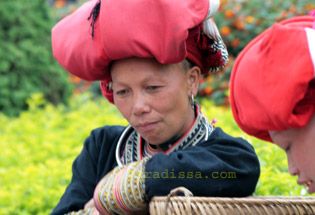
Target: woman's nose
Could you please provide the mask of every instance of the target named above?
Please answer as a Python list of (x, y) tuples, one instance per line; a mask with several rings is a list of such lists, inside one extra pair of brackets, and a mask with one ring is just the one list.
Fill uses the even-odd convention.
[(299, 173), (299, 171), (295, 164), (294, 160), (292, 158), (288, 157), (288, 163), (289, 171), (290, 175), (295, 176), (293, 175), (298, 175)]
[(148, 102), (146, 96), (139, 93), (140, 94), (135, 94), (134, 97), (133, 110), (133, 114), (137, 116), (141, 116), (142, 114), (147, 113), (150, 111), (150, 105), (149, 107)]

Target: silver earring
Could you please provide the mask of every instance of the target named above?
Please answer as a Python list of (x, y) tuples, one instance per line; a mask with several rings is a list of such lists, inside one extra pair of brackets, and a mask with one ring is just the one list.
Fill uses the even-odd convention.
[(113, 83), (112, 82), (112, 81), (108, 83), (107, 88), (110, 90), (112, 90)]
[(194, 97), (192, 93), (191, 96), (191, 97), (189, 101), (190, 101), (191, 106), (193, 110), (195, 109), (194, 105), (195, 101), (194, 103)]

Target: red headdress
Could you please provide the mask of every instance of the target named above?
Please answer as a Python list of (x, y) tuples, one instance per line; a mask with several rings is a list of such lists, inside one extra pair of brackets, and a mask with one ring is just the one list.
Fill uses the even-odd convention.
[(313, 115), (315, 110), (315, 29), (312, 29), (314, 21), (314, 17), (310, 16), (301, 16), (292, 18), (276, 23), (248, 44), (236, 59), (231, 76), (230, 92), (231, 106), (235, 120), (243, 131), (249, 134), (264, 140), (271, 141), (268, 130), (284, 130), (292, 128), (299, 128), (305, 126)]
[[(83, 79), (91, 81), (100, 80), (103, 94), (113, 104), (113, 96), (109, 84), (111, 80), (109, 69), (111, 61), (130, 57), (153, 58), (163, 64), (178, 63), (187, 58), (200, 67), (203, 74), (222, 68), (228, 61), (227, 52), (224, 44), (214, 23), (210, 18), (217, 10), (219, 6), (219, 0), (155, 0), (151, 1), (145, 0), (132, 1), (128, 0), (106, 0), (98, 1), (94, 0), (86, 3), (73, 13), (56, 24), (52, 31), (52, 45), (54, 57), (69, 72)], [(98, 15), (88, 20), (92, 12)], [(91, 34), (91, 21), (92, 25), (93, 38)]]

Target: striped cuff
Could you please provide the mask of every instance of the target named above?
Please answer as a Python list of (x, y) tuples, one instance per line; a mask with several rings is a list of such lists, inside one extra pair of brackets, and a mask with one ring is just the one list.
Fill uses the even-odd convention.
[(121, 167), (116, 167), (103, 178), (99, 183), (96, 188), (94, 192), (94, 202), (95, 206), (100, 213), (104, 215), (115, 213), (122, 214), (131, 214), (137, 212), (146, 210), (147, 206), (147, 202), (145, 200), (145, 178), (144, 173), (145, 165), (148, 159), (145, 158), (141, 161), (133, 162), (125, 166)]

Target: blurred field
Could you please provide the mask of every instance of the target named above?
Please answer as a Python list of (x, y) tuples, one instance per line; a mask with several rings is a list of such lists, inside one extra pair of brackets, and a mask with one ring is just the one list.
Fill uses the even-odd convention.
[[(115, 124), (128, 125), (113, 105), (109, 104), (101, 95), (98, 82), (92, 83), (84, 81), (76, 77), (69, 76), (53, 58), (51, 50), (50, 31), (52, 26), (59, 20), (76, 10), (85, 0), (70, 1), (64, 0), (49, 0), (50, 5), (45, 1), (40, 0), (24, 1), (0, 1), (0, 139), (0, 215), (48, 215), (58, 202), (71, 178), (71, 164), (81, 150), (85, 139), (92, 129), (102, 126)], [(224, 69), (215, 75), (202, 78), (199, 94), (203, 111), (210, 121), (214, 118), (218, 121), (215, 125), (223, 128), (223, 130), (233, 136), (239, 136), (249, 141), (255, 148), (261, 162), (261, 176), (254, 195), (308, 195), (303, 187), (296, 185), (297, 177), (291, 177), (288, 173), (286, 157), (283, 151), (274, 145), (250, 137), (241, 131), (235, 123), (229, 105), (229, 79), (234, 60), (247, 43), (275, 22), (294, 16), (307, 14), (310, 10), (315, 9), (315, 3), (307, 0), (263, 0), (221, 0), (221, 6), (219, 12), (213, 17), (230, 53), (230, 62)]]
[[(35, 94), (28, 101), (31, 110), (22, 113), (19, 118), (9, 118), (0, 114), (0, 146), (1, 150), (0, 161), (0, 214), (21, 215), (37, 214), (42, 215), (49, 213), (59, 200), (71, 178), (71, 164), (81, 150), (85, 139), (92, 129), (105, 125), (119, 124), (123, 125), (127, 124), (115, 107), (103, 99), (92, 100), (88, 94), (81, 94), (72, 98), (68, 107), (62, 105), (56, 106), (46, 103), (41, 94)], [(305, 191), (302, 187), (296, 185), (296, 178), (289, 176), (287, 172), (287, 166), (285, 154), (277, 147), (269, 143), (264, 143), (256, 139), (250, 138), (239, 130), (233, 119), (229, 108), (215, 107), (208, 99), (201, 102), (202, 110), (210, 121), (214, 118), (218, 121), (215, 125), (221, 127), (229, 134), (247, 139), (254, 146), (259, 157), (262, 168), (261, 176), (256, 190), (255, 195), (304, 195)]]

